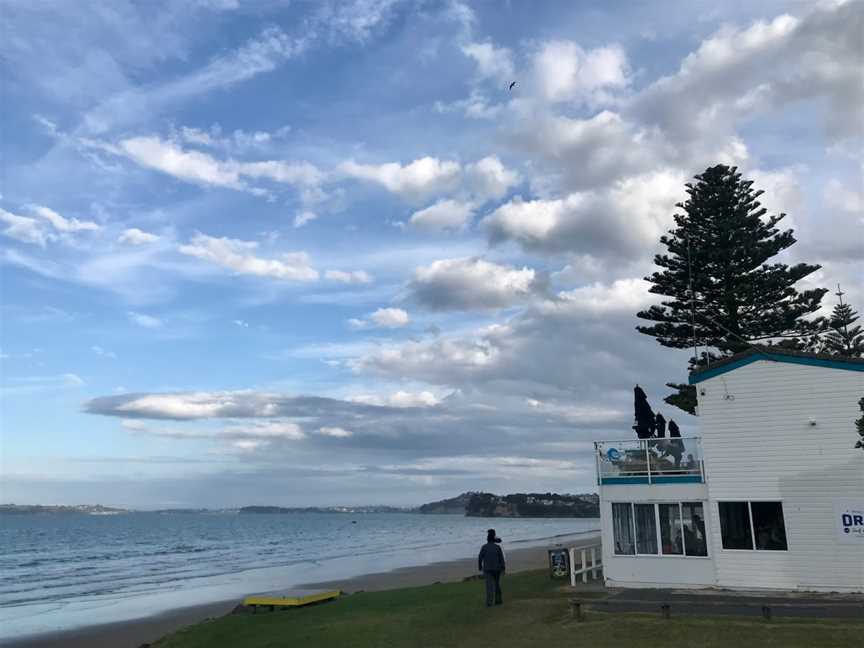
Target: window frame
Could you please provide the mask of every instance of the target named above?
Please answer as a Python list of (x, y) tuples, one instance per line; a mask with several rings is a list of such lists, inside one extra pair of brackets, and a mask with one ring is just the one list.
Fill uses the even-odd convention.
[[(707, 500), (671, 500), (627, 501), (611, 500), (609, 504), (609, 510), (614, 514), (613, 504), (630, 506), (630, 529), (633, 539), (634, 553), (617, 553), (614, 535), (614, 517), (610, 518), (612, 529), (613, 556), (623, 558), (659, 558), (701, 560), (712, 559), (711, 543), (709, 539), (709, 524), (708, 517), (705, 513), (708, 504)], [(701, 504), (705, 526), (705, 534), (706, 556), (688, 555), (686, 551), (686, 542), (684, 534), (683, 504)], [(682, 539), (682, 554), (665, 554), (662, 550), (662, 534), (660, 524), (659, 504), (670, 505), (674, 504), (678, 506), (678, 524)], [(657, 553), (639, 553), (636, 538), (636, 523), (635, 508), (636, 504), (652, 505), (654, 512), (655, 530), (657, 549)]]
[[(784, 507), (784, 501), (781, 499), (775, 500), (763, 499), (753, 500), (731, 499), (717, 500), (717, 505), (718, 521), (720, 518), (720, 503), (742, 503), (747, 505), (748, 517), (750, 525), (750, 535), (752, 548), (746, 549), (728, 549), (723, 546), (722, 525), (720, 523), (720, 551), (725, 552), (749, 552), (778, 553), (786, 552), (790, 551), (790, 543)], [(779, 504), (782, 517), (784, 537), (786, 542), (786, 549), (761, 549), (757, 547), (756, 536), (752, 511), (752, 502), (761, 503), (774, 503)]]

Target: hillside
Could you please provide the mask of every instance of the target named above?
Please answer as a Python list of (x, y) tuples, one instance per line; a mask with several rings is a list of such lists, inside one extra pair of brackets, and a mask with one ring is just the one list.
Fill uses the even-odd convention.
[(567, 494), (543, 493), (514, 494), (502, 496), (485, 493), (471, 495), (465, 514), (472, 517), (563, 517), (592, 518), (599, 517), (599, 496), (592, 494), (571, 495)]
[(461, 514), (474, 517), (599, 517), (599, 497), (595, 494), (581, 494), (577, 495), (546, 493), (513, 494), (501, 496), (490, 493), (476, 492), (466, 492), (456, 497), (426, 504), (419, 507), (418, 511), (423, 514)]

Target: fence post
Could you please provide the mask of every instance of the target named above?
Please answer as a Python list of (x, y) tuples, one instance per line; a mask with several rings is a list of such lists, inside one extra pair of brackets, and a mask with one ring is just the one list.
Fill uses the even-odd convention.
[(569, 548), (570, 564), (570, 575), (571, 587), (576, 587), (576, 583), (575, 552), (575, 548)]
[(670, 619), (671, 615), (671, 606), (667, 603), (665, 603), (661, 605), (661, 609), (662, 615), (664, 619)]
[(582, 580), (583, 584), (588, 582), (588, 572), (586, 566), (587, 566), (586, 555), (587, 553), (585, 547), (581, 551), (581, 560)]
[(591, 560), (591, 578), (596, 581), (597, 578), (596, 553), (596, 549), (593, 545), (590, 550)]
[(652, 483), (652, 478), (650, 458), (650, 454), (649, 450), (648, 441), (647, 440), (642, 442), (645, 444), (646, 464), (648, 481), (649, 485)]

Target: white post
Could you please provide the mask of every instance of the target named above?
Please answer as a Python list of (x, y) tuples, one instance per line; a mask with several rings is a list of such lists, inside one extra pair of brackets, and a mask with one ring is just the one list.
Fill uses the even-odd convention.
[(596, 553), (596, 549), (593, 545), (590, 550), (591, 560), (591, 576), (593, 580), (597, 579)]
[(587, 554), (585, 547), (581, 551), (581, 560), (582, 580), (583, 584), (588, 582), (588, 571), (586, 568), (586, 552)]
[(570, 564), (570, 574), (571, 588), (576, 586), (575, 560), (575, 548), (569, 548)]

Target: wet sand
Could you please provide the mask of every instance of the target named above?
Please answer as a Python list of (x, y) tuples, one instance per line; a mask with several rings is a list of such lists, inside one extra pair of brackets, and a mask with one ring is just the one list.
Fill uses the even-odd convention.
[[(1, 641), (0, 646), (7, 648), (136, 648), (187, 626), (227, 614), (240, 603), (240, 598), (226, 601), (182, 608), (158, 615), (134, 620), (96, 625), (80, 629)], [(297, 585), (291, 589), (339, 589), (345, 592), (375, 591), (458, 581), (478, 573), (475, 557), (414, 567), (402, 568), (387, 572), (368, 574), (346, 579)], [(547, 549), (564, 543), (568, 546), (579, 546), (596, 543), (600, 536), (580, 535), (571, 541), (564, 538), (551, 540), (549, 544), (524, 548), (506, 548), (508, 571), (513, 572), (545, 568), (548, 564)]]

